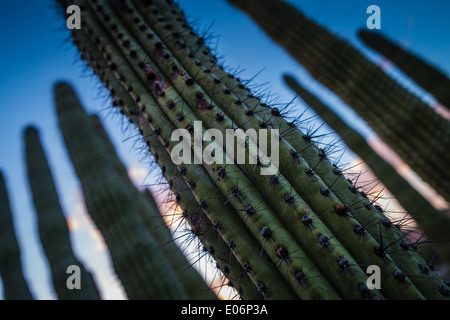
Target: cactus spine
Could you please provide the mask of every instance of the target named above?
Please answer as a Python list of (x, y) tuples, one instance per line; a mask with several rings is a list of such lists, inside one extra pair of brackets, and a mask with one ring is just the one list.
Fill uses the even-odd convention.
[[(50, 267), (54, 289), (59, 300), (69, 300), (73, 299), (92, 300), (101, 299), (98, 290), (91, 275), (76, 257), (72, 249), (69, 233), (69, 229), (62, 209), (59, 200), (57, 192), (45, 154), (39, 138), (39, 134), (36, 128), (32, 127), (27, 127), (24, 134), (25, 146), (25, 154), (30, 188), (32, 192), (34, 205), (36, 210), (40, 239)], [(72, 265), (76, 265), (80, 268), (81, 290), (71, 290), (67, 287), (66, 282), (68, 277), (67, 268)]]
[(412, 216), (419, 226), (432, 242), (431, 245), (438, 250), (441, 258), (450, 262), (450, 244), (448, 240), (450, 227), (450, 218), (444, 213), (436, 209), (416, 190), (387, 162), (374, 151), (362, 136), (351, 128), (335, 113), (326, 105), (315, 96), (298, 83), (293, 77), (285, 74), (284, 79), (287, 85), (299, 95), (315, 113), (319, 115), (342, 139), (348, 147), (361, 157), (362, 160), (370, 167), (373, 172), (399, 202), (406, 211)]
[(249, 0), (235, 1), (228, 1), (244, 11), (263, 28), (265, 32), (281, 45), (319, 81), (338, 95), (361, 116), (388, 145), (397, 152), (410, 167), (448, 201), (450, 200), (450, 174), (448, 167), (450, 156), (447, 151), (450, 145), (450, 123), (438, 114), (418, 97), (406, 90), (344, 40), (338, 38), (328, 31), (306, 17), (293, 6), (282, 0), (267, 0), (261, 1)]
[(13, 218), (7, 192), (6, 185), (2, 172), (0, 172), (0, 277), (1, 275), (4, 291), (4, 296), (6, 300), (32, 300), (33, 298), (22, 271), (21, 254), (19, 244), (16, 237), (16, 233), (14, 227)]
[[(194, 121), (201, 121), (204, 128), (216, 128), (223, 134), (228, 128), (255, 129), (285, 126), (288, 132), (281, 130), (280, 149), (280, 160), (282, 171), (268, 179), (248, 164), (185, 164), (177, 166), (176, 176), (183, 178), (197, 201), (197, 211), (203, 212), (241, 266), (241, 272), (246, 272), (261, 296), (270, 299), (306, 299), (323, 298), (327, 299), (392, 298), (443, 298), (437, 287), (443, 283), (432, 273), (413, 284), (412, 279), (403, 273), (416, 273), (417, 262), (425, 263), (419, 256), (407, 250), (402, 266), (398, 267), (385, 246), (397, 243), (400, 236), (395, 230), (387, 229), (378, 234), (384, 216), (370, 205), (358, 210), (357, 202), (342, 201), (336, 196), (348, 191), (349, 183), (340, 175), (332, 174), (333, 183), (318, 176), (317, 167), (332, 170), (325, 153), (307, 139), (301, 139), (316, 157), (306, 158), (305, 148), (296, 148), (287, 137), (289, 132), (296, 130), (295, 125), (287, 123), (276, 108), (269, 108), (252, 95), (239, 80), (225, 73), (204, 43), (187, 25), (179, 8), (171, 2), (155, 1), (148, 3), (138, 1), (100, 2), (74, 1), (84, 8), (84, 25), (82, 30), (73, 30), (74, 43), (79, 47), (83, 57), (106, 84), (114, 99), (114, 104), (137, 125), (149, 146), (162, 144), (168, 157), (177, 145), (170, 139), (173, 129), (182, 128), (194, 133)], [(383, 272), (384, 291), (369, 290), (366, 285), (367, 276), (360, 265), (378, 264)], [(251, 140), (245, 151), (252, 160), (261, 152)], [(361, 225), (352, 212), (364, 211), (365, 224)], [(355, 236), (355, 230), (373, 229), (374, 235), (364, 232)], [(358, 197), (359, 204), (371, 202)], [(130, 96), (134, 103), (124, 103)], [(417, 289), (416, 283), (426, 290)], [(352, 200), (358, 196), (351, 193)]]
[(450, 111), (450, 95), (449, 91), (450, 85), (450, 80), (442, 71), (426, 62), (416, 55), (405, 50), (381, 34), (374, 32), (370, 32), (362, 29), (358, 34), (359, 38), (368, 46), (381, 54), (391, 61), (407, 75), (419, 85), (429, 92), (445, 107)]

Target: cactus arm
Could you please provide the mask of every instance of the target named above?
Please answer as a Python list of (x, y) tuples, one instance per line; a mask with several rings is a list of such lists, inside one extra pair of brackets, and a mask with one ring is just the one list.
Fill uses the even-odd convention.
[[(26, 127), (24, 135), (26, 160), (29, 183), (37, 215), (39, 233), (42, 245), (50, 266), (54, 289), (59, 300), (79, 299), (88, 300), (96, 300), (100, 299), (100, 295), (91, 275), (77, 258), (73, 252), (70, 239), (68, 226), (63, 211), (61, 207), (56, 189), (46, 157), (40, 141), (37, 129), (33, 127)], [(81, 290), (72, 290), (68, 289), (66, 283), (68, 276), (66, 270), (71, 265), (75, 265), (79, 267), (81, 272)]]
[[(256, 291), (254, 286), (249, 278), (247, 273), (242, 272), (242, 267), (227, 249), (227, 243), (216, 237), (207, 236), (213, 229), (212, 224), (204, 214), (202, 209), (194, 198), (190, 189), (178, 172), (177, 168), (171, 161), (162, 143), (158, 139), (153, 142), (148, 141), (147, 143), (153, 155), (156, 155), (163, 172), (170, 184), (169, 185), (174, 189), (174, 193), (180, 195), (180, 204), (188, 218), (189, 223), (193, 226), (193, 233), (199, 236), (201, 240), (210, 253), (219, 261), (219, 267), (233, 282), (233, 286), (238, 286), (241, 298), (254, 299), (261, 297)], [(81, 33), (76, 33), (74, 42), (79, 46), (80, 51), (89, 64), (99, 75), (107, 85), (113, 94), (113, 105), (118, 105), (122, 108), (127, 105), (130, 110), (136, 110), (138, 107), (125, 88), (117, 84), (117, 81), (112, 74), (112, 71), (101, 58), (101, 54), (85, 35)], [(139, 118), (135, 116), (131, 118), (138, 122), (135, 125), (139, 126), (140, 122)]]
[(32, 300), (33, 297), (30, 291), (22, 270), (21, 256), (19, 244), (17, 240), (13, 222), (13, 215), (11, 209), (7, 192), (5, 180), (1, 171), (0, 172), (0, 277), (1, 275), (4, 291), (4, 298), (7, 300)]
[(134, 184), (131, 180), (128, 174), (128, 170), (127, 169), (118, 155), (115, 148), (108, 135), (98, 115), (92, 113), (91, 118), (96, 131), (101, 138), (105, 146), (115, 165), (115, 167), (119, 174), (122, 178), (124, 182), (128, 184), (130, 188), (135, 188)]

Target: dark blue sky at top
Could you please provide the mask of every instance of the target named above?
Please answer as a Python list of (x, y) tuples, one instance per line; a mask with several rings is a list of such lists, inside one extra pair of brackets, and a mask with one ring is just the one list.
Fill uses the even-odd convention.
[[(24, 168), (22, 134), (25, 125), (32, 124), (38, 127), (66, 211), (70, 211), (68, 197), (79, 187), (65, 151), (57, 126), (52, 97), (52, 87), (55, 81), (62, 79), (71, 81), (87, 111), (99, 112), (121, 155), (128, 164), (135, 161), (137, 152), (132, 149), (132, 141), (122, 142), (127, 135), (117, 128), (122, 124), (119, 117), (108, 117), (106, 100), (98, 96), (96, 79), (87, 75), (82, 63), (76, 62), (76, 50), (66, 41), (65, 22), (56, 12), (55, 2), (44, 0), (2, 0), (0, 4), (0, 37), (1, 41), (0, 62), (0, 168), (5, 174), (15, 215), (16, 227), (23, 250), (25, 272), (33, 292), (37, 298), (52, 298), (48, 283), (48, 276), (38, 243), (35, 221)], [(413, 50), (450, 74), (450, 19), (450, 1), (440, 0), (386, 0), (382, 1), (348, 0), (291, 0), (304, 12), (336, 34), (349, 40), (357, 46), (362, 47), (356, 36), (357, 29), (364, 27), (367, 19), (366, 8), (372, 4), (380, 5), (382, 16), (382, 31), (398, 42)], [(209, 29), (212, 43), (227, 66), (243, 70), (239, 77), (249, 79), (262, 70), (255, 81), (259, 83), (267, 83), (272, 93), (280, 95), (280, 102), (289, 102), (295, 95), (282, 84), (282, 74), (286, 72), (295, 75), (318, 92), (325, 92), (311, 80), (300, 66), (275, 44), (247, 17), (222, 0), (181, 0), (181, 5), (190, 17), (197, 18), (199, 31)], [(85, 243), (77, 242), (79, 253), (88, 261), (90, 256)], [(350, 119), (357, 119), (349, 111), (345, 110)], [(378, 55), (370, 55), (375, 61)], [(362, 126), (351, 120), (356, 127)]]

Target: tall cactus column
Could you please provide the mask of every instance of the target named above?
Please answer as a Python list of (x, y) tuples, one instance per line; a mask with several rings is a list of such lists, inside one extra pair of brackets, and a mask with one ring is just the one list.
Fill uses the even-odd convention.
[(13, 222), (13, 215), (11, 211), (6, 185), (2, 172), (0, 172), (0, 275), (2, 280), (4, 291), (4, 297), (8, 300), (32, 300), (33, 298), (23, 274), (21, 259), (21, 254), (19, 244), (17, 240)]
[(419, 85), (429, 92), (445, 107), (450, 111), (450, 79), (438, 68), (425, 61), (415, 54), (402, 48), (391, 40), (377, 32), (361, 30), (358, 33), (359, 38), (369, 47), (378, 52), (391, 61), (407, 75)]
[[(325, 183), (315, 172), (316, 166), (325, 162), (326, 154), (305, 141), (309, 149), (317, 153), (310, 160), (316, 164), (312, 167), (303, 156), (301, 148), (295, 149), (286, 138), (287, 132), (281, 131), (280, 148), (280, 172), (269, 177), (261, 176), (254, 164), (186, 163), (179, 164), (177, 169), (218, 234), (229, 247), (231, 252), (265, 298), (338, 299), (342, 297), (349, 299), (382, 297), (399, 298), (443, 297), (437, 288), (442, 282), (433, 274), (418, 282), (420, 290), (412, 282), (413, 277), (396, 277), (400, 270), (385, 247), (387, 244), (366, 232), (364, 226), (378, 230), (383, 215), (367, 205), (365, 216), (367, 223), (363, 226), (357, 221), (356, 208), (348, 208), (337, 196), (348, 189), (348, 181), (340, 188)], [(280, 111), (263, 105), (241, 83), (223, 71), (204, 44), (186, 24), (177, 6), (171, 2), (153, 1), (149, 4), (137, 1), (108, 2), (99, 0), (92, 5), (83, 1), (75, 1), (83, 7), (84, 25), (81, 31), (74, 30), (72, 34), (85, 59), (106, 84), (122, 112), (138, 125), (142, 135), (150, 146), (159, 140), (169, 156), (178, 144), (170, 138), (174, 129), (185, 129), (191, 133), (195, 133), (195, 121), (201, 121), (205, 128), (214, 128), (223, 134), (229, 128), (256, 129), (271, 128), (275, 117), (282, 123)], [(380, 264), (383, 275), (384, 291), (369, 290), (366, 285), (367, 276), (360, 265)], [(424, 262), (408, 250), (404, 256), (402, 269), (414, 272), (417, 261)], [(262, 154), (250, 138), (249, 145), (242, 146), (248, 156), (253, 159)], [(125, 104), (123, 89), (135, 104)], [(333, 180), (346, 181), (336, 174)], [(200, 150), (217, 145), (212, 142)], [(397, 233), (384, 230), (383, 234)], [(98, 53), (102, 59), (93, 59)], [(225, 85), (230, 80), (234, 85)]]
[[(36, 128), (32, 127), (27, 127), (24, 132), (25, 148), (25, 155), (30, 188), (32, 192), (34, 205), (36, 210), (40, 238), (42, 246), (47, 257), (51, 272), (54, 288), (58, 299), (63, 300), (75, 299), (90, 300), (101, 299), (98, 290), (92, 276), (75, 255), (72, 249), (68, 226), (62, 209), (59, 200), (57, 192), (45, 154), (39, 138), (39, 134)], [(81, 289), (69, 289), (66, 284), (68, 276), (67, 268), (72, 265), (78, 266), (80, 270)]]
[(82, 186), (87, 209), (94, 222), (102, 234), (108, 247), (114, 268), (123, 285), (129, 299), (185, 299), (187, 295), (177, 278), (176, 274), (163, 255), (158, 242), (147, 232), (139, 216), (133, 194), (117, 172), (113, 161), (109, 155), (103, 142), (97, 134), (90, 118), (84, 111), (70, 85), (60, 82), (55, 87), (55, 100), (59, 123), (69, 154)]

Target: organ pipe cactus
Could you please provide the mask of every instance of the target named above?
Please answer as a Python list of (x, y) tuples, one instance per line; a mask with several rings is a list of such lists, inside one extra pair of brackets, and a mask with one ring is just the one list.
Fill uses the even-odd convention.
[[(165, 158), (176, 162), (174, 178), (183, 179), (188, 188), (176, 192), (181, 204), (183, 198), (196, 199), (195, 209), (185, 214), (191, 226), (200, 226), (209, 219), (212, 227), (207, 235), (198, 234), (200, 240), (219, 236), (239, 265), (234, 274), (246, 274), (258, 296), (267, 299), (349, 299), (375, 298), (410, 299), (420, 298), (441, 299), (448, 295), (446, 285), (426, 266), (426, 262), (410, 248), (403, 236), (370, 200), (363, 198), (327, 158), (326, 152), (315, 145), (311, 137), (302, 133), (294, 123), (287, 122), (277, 108), (270, 108), (251, 93), (240, 80), (224, 71), (201, 38), (196, 35), (187, 23), (181, 10), (171, 1), (61, 1), (64, 9), (69, 3), (82, 7), (83, 29), (72, 31), (72, 36), (82, 55), (110, 91), (115, 106), (137, 126), (156, 159)], [(186, 161), (179, 163), (173, 155), (180, 143), (171, 138), (175, 129), (185, 129), (184, 133), (198, 134), (214, 128), (225, 137), (227, 129), (276, 129), (271, 131), (271, 152), (279, 151), (279, 171), (269, 176), (261, 175), (259, 170), (266, 164), (260, 161), (266, 154), (253, 136), (237, 147), (235, 151), (243, 150), (249, 161), (244, 163), (217, 161)], [(379, 265), (383, 284), (381, 290), (369, 289), (364, 266)], [(222, 146), (212, 140), (209, 144), (196, 145), (194, 152), (213, 150), (219, 155)], [(253, 298), (241, 285), (240, 292), (244, 297)], [(164, 172), (168, 168), (165, 163), (160, 163)], [(400, 243), (405, 247), (399, 253)]]
[[(63, 211), (60, 204), (57, 192), (45, 154), (39, 138), (39, 134), (36, 128), (30, 126), (25, 129), (24, 135), (25, 145), (25, 154), (29, 183), (37, 216), (38, 227), (41, 243), (47, 258), (51, 272), (52, 280), (56, 295), (59, 300), (69, 300), (73, 299), (94, 300), (100, 299), (99, 293), (91, 274), (86, 269), (73, 252), (70, 239), (69, 230)], [(67, 271), (68, 267), (74, 265), (80, 267), (80, 281), (81, 289), (69, 289), (66, 284), (68, 276)]]
[(16, 233), (14, 227), (13, 218), (7, 192), (6, 185), (2, 172), (0, 172), (0, 275), (2, 280), (4, 293), (4, 298), (8, 300), (32, 300), (33, 298), (22, 270), (21, 256), (20, 247), (16, 237)]
[(288, 53), (306, 68), (310, 74), (336, 94), (351, 107), (369, 124), (382, 140), (386, 143), (426, 182), (448, 201), (450, 201), (450, 172), (448, 165), (450, 161), (449, 147), (450, 125), (449, 121), (438, 114), (417, 96), (410, 92), (385, 73), (381, 68), (372, 63), (362, 54), (345, 40), (339, 38), (307, 17), (292, 5), (282, 0), (230, 0), (228, 1), (249, 15), (272, 39), (285, 48)]
[(340, 136), (346, 145), (360, 157), (370, 168), (377, 177), (392, 194), (404, 209), (412, 216), (419, 226), (425, 233), (429, 237), (430, 245), (438, 250), (441, 258), (450, 263), (450, 244), (449, 240), (450, 222), (450, 218), (443, 212), (436, 209), (416, 190), (387, 162), (373, 150), (366, 141), (364, 137), (350, 127), (328, 106), (301, 85), (291, 76), (285, 74), (284, 79), (287, 85), (299, 95), (315, 113), (330, 126), (330, 128)]
[(383, 35), (377, 32), (372, 32), (364, 30), (360, 30), (358, 33), (359, 38), (368, 46), (372, 49), (378, 52), (391, 61), (402, 71), (419, 85), (429, 92), (445, 107), (449, 110), (450, 108), (450, 95), (449, 91), (450, 85), (450, 79), (440, 70), (436, 67), (425, 61), (415, 54), (404, 49)]

